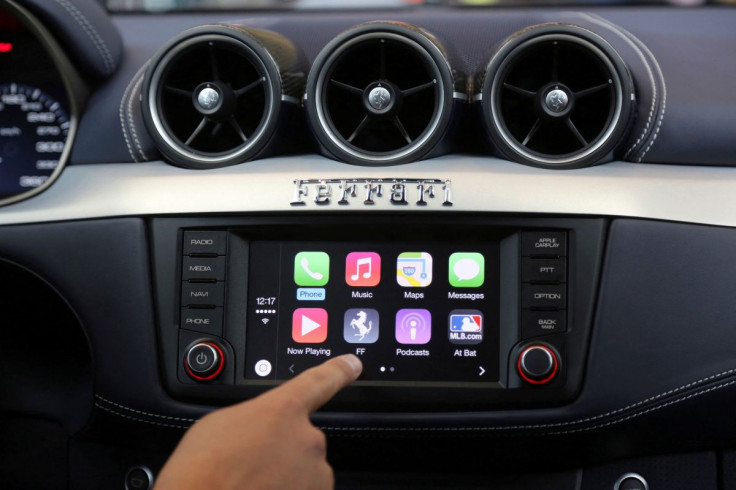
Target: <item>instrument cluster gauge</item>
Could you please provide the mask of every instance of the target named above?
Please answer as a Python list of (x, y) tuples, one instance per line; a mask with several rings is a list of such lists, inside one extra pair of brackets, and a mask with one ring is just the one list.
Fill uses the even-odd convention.
[(70, 127), (70, 118), (60, 103), (38, 88), (21, 84), (0, 84), (0, 200), (41, 186), (48, 180), (57, 168), (64, 150)]

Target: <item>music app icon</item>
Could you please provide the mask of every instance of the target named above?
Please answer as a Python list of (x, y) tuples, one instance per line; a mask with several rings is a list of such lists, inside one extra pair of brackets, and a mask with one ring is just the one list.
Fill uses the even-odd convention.
[(381, 262), (380, 255), (374, 252), (352, 252), (347, 255), (345, 280), (348, 285), (356, 287), (369, 287), (376, 286), (380, 281)]

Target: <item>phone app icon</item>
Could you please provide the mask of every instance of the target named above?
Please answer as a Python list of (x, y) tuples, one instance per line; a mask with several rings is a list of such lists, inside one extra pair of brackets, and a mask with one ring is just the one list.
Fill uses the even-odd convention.
[(431, 315), (429, 311), (425, 309), (402, 309), (397, 312), (396, 318), (395, 337), (398, 342), (402, 344), (426, 344), (431, 338)]
[(302, 286), (321, 286), (326, 284), (329, 279), (329, 255), (324, 252), (300, 252), (295, 255), (294, 270), (294, 280), (297, 285)]
[(347, 255), (345, 280), (348, 285), (356, 287), (370, 287), (375, 286), (380, 282), (381, 264), (381, 260), (380, 255), (374, 252), (352, 252)]
[(484, 281), (484, 256), (479, 253), (452, 253), (449, 259), (449, 282), (452, 287), (479, 287), (483, 285)]
[(468, 345), (475, 344), (479, 344), (483, 339), (483, 314), (479, 310), (452, 310), (449, 315), (448, 334), (450, 342), (454, 344), (464, 344)]
[(432, 281), (432, 257), (429, 253), (423, 252), (404, 252), (399, 255), (397, 261), (397, 280), (398, 284), (404, 287), (426, 287), (430, 285)]
[(326, 310), (319, 308), (299, 308), (294, 311), (292, 320), (292, 337), (295, 342), (300, 343), (321, 343), (325, 341), (327, 337), (328, 327), (328, 315)]
[(344, 318), (344, 338), (347, 343), (358, 343), (365, 344), (374, 343), (378, 340), (379, 332), (379, 315), (376, 309), (360, 308), (353, 308), (346, 311)]

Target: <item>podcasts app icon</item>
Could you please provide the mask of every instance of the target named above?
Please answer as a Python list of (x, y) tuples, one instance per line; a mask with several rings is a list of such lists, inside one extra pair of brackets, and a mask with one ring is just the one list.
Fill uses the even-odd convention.
[(427, 344), (431, 338), (431, 315), (429, 311), (425, 309), (402, 309), (397, 312), (396, 319), (395, 339), (402, 344)]

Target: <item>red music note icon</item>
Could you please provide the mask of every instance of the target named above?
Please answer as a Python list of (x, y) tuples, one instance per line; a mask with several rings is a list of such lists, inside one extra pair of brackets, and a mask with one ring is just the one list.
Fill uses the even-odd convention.
[(346, 283), (351, 286), (360, 287), (369, 287), (376, 286), (380, 281), (380, 256), (374, 252), (352, 252), (348, 254), (346, 261)]

